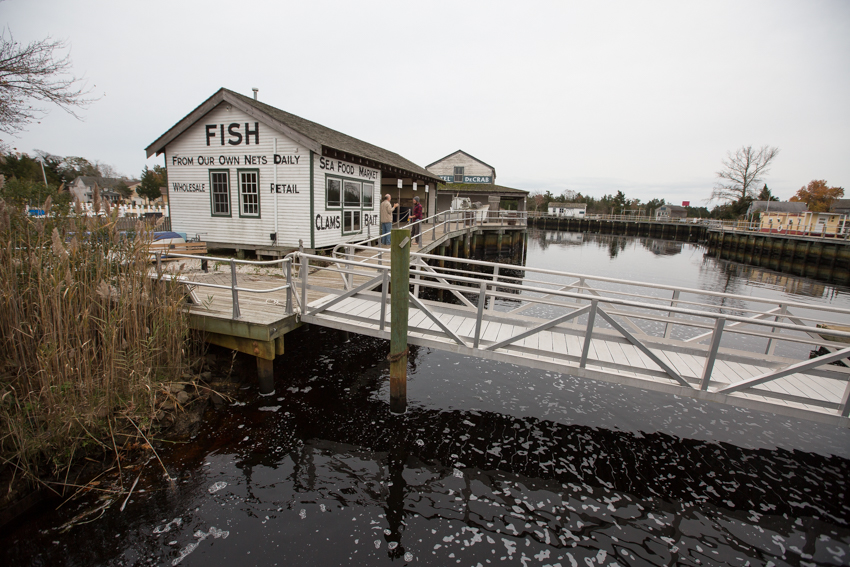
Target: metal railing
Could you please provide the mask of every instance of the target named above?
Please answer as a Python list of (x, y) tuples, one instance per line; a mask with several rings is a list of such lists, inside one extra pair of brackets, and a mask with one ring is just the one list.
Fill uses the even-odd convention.
[[(401, 220), (393, 223), (393, 228), (411, 228), (417, 225), (421, 228), (420, 234), (430, 231), (435, 238), (438, 232), (444, 234), (465, 228), (476, 226), (494, 225), (503, 226), (512, 226), (516, 225), (525, 226), (528, 218), (527, 211), (510, 211), (504, 210), (496, 211), (469, 209), (470, 210), (442, 211), (421, 220), (404, 224)], [(375, 236), (371, 235), (371, 225), (367, 225), (367, 237), (360, 239), (355, 238), (347, 242), (341, 243), (334, 248), (334, 254), (341, 248), (353, 245), (364, 245), (378, 241), (385, 235), (379, 234)]]
[(736, 220), (726, 220), (703, 218), (667, 218), (659, 219), (651, 216), (641, 215), (589, 214), (579, 216), (559, 215), (553, 214), (543, 211), (528, 211), (528, 219), (577, 220), (612, 221), (643, 223), (665, 223), (681, 225), (691, 225), (704, 226), (713, 230), (736, 232), (760, 232), (772, 234), (793, 235), (815, 237), (846, 238), (850, 237), (850, 223), (843, 223), (838, 226), (835, 231), (829, 231), (826, 227), (822, 230), (792, 230), (769, 224), (764, 227), (760, 221)]
[[(293, 306), (293, 291), (292, 259), (291, 255), (280, 259), (264, 261), (243, 260), (185, 254), (168, 253), (168, 258), (179, 258), (218, 262), (228, 264), (230, 269), (231, 282), (229, 286), (190, 279), (182, 274), (167, 274), (163, 272), (160, 261), (161, 253), (157, 253), (157, 277), (179, 282), (187, 286), (191, 294), (195, 287), (202, 287), (218, 289), (227, 289), (231, 291), (232, 305), (232, 318), (237, 320), (241, 318), (241, 314), (239, 298), (239, 292), (260, 293), (271, 293), (286, 290), (285, 313), (294, 313)], [(286, 284), (270, 288), (259, 288), (239, 287), (237, 265), (270, 266), (279, 265)]]
[[(446, 261), (447, 257), (412, 253), (410, 303), (434, 325), (411, 325), (409, 331), (448, 340), (453, 349), (474, 355), (479, 352), (500, 352), (518, 356), (530, 351), (521, 341), (543, 331), (576, 337), (582, 342), (580, 354), (540, 350), (574, 368), (594, 367), (623, 370), (628, 364), (604, 359), (590, 350), (591, 340), (599, 339), (630, 344), (659, 368), (632, 367), (627, 370), (656, 381), (669, 378), (686, 393), (692, 391), (715, 395), (715, 400), (731, 394), (757, 395), (780, 402), (786, 401), (820, 407), (846, 417), (850, 414), (850, 369), (823, 365), (850, 357), (850, 331), (817, 328), (817, 324), (847, 325), (850, 309), (684, 288), (552, 270), (462, 259), (476, 270), (427, 265), (427, 261)], [(337, 258), (331, 266), (314, 264), (327, 258), (296, 252), (301, 266), (302, 320), (322, 324), (321, 314), (353, 297), (381, 303), (375, 321), (379, 336), (387, 330), (386, 308), (390, 267), (363, 259)], [(845, 382), (843, 396), (836, 400), (758, 387), (797, 373)], [(342, 274), (348, 284), (315, 306), (307, 305), (308, 273), (311, 267)], [(771, 370), (744, 377), (713, 379), (717, 359)], [(667, 363), (657, 352), (692, 355), (702, 359), (700, 368), (689, 367), (687, 373)], [(420, 299), (425, 289), (452, 294), (461, 305), (437, 304)], [(484, 337), (485, 322), (502, 322), (517, 330), (506, 336)], [(439, 315), (467, 317), (464, 332), (451, 328)], [(806, 356), (810, 347), (826, 347), (830, 353), (810, 360)], [(775, 351), (781, 343), (800, 353), (779, 357)], [(535, 317), (519, 316), (523, 311), (535, 309)], [(350, 324), (369, 326), (355, 317)], [(720, 348), (724, 338), (731, 346)], [(346, 316), (334, 311), (337, 320)], [(514, 276), (510, 270), (523, 272)]]

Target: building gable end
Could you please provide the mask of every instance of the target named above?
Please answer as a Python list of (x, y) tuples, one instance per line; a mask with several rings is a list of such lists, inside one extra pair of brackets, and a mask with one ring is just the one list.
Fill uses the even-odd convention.
[(212, 96), (146, 148), (147, 157), (163, 154), (166, 146), (188, 130), (222, 103), (230, 104), (236, 108), (302, 145), (306, 148), (315, 152), (321, 154), (321, 144), (273, 118), (264, 112), (245, 103), (224, 89), (221, 89)]

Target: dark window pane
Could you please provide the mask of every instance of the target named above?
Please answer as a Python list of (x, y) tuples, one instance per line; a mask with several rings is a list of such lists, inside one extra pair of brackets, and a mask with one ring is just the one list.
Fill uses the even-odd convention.
[(361, 199), (361, 187), (360, 183), (345, 180), (344, 185), (344, 207), (360, 207)]
[(329, 178), (327, 180), (327, 207), (341, 207), (341, 181), (337, 179)]

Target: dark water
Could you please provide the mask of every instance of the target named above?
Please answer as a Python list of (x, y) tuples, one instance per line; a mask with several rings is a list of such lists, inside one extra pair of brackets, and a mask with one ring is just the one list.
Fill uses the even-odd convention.
[[(63, 533), (57, 528), (75, 516), (100, 504), (92, 495), (60, 510), (30, 517), (3, 533), (0, 562), (10, 565), (562, 565), (850, 565), (850, 432), (825, 425), (412, 347), (410, 359), (407, 415), (395, 416), (388, 412), (388, 343), (312, 327), (287, 335), (286, 354), (276, 361), (277, 394), (263, 399), (247, 389), (242, 402), (210, 413), (194, 441), (160, 450), (174, 481), (166, 480), (155, 461), (148, 463), (136, 494), (122, 513), (115, 502), (100, 517)], [(668, 245), (618, 237), (584, 238), (582, 245), (540, 241), (539, 233), (529, 240), (528, 262), (607, 275), (628, 269), (634, 278), (696, 287), (728, 280), (740, 293), (775, 294), (821, 302), (847, 302), (846, 290), (763, 276), (703, 256), (699, 246), (684, 244), (677, 254), (655, 254)], [(238, 359), (236, 371), (250, 374), (251, 359)]]

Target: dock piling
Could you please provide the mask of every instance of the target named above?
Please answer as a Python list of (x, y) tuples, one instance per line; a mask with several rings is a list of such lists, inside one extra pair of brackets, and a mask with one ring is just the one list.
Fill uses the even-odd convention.
[(407, 405), (406, 392), (408, 349), (407, 338), (409, 302), (410, 231), (406, 229), (393, 229), (391, 235), (391, 339), (389, 359), (390, 363), (390, 412), (397, 414), (405, 414)]

